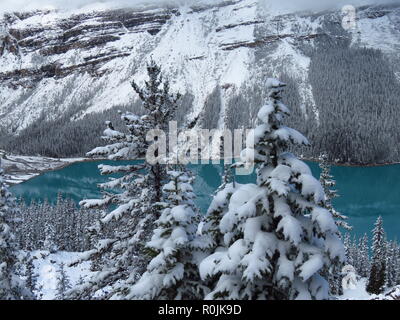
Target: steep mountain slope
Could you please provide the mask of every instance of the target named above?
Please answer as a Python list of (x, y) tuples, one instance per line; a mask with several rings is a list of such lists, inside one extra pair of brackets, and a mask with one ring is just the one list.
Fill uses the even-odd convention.
[[(68, 12), (46, 11), (6, 14), (0, 22), (0, 129), (14, 135), (29, 127), (37, 121), (54, 120), (64, 116), (71, 120), (81, 119), (86, 115), (99, 112), (114, 107), (141, 110), (130, 84), (132, 78), (143, 80), (145, 62), (151, 57), (161, 64), (165, 74), (171, 81), (172, 88), (186, 94), (180, 117), (182, 123), (204, 127), (221, 127), (225, 124), (230, 127), (252, 126), (256, 111), (265, 95), (263, 83), (267, 76), (281, 77), (289, 84), (289, 102), (294, 110), (293, 124), (310, 133), (317, 140), (321, 132), (311, 132), (314, 127), (324, 127), (320, 120), (325, 98), (313, 89), (313, 79), (317, 78), (310, 67), (324, 49), (341, 47), (346, 52), (365, 47), (383, 50), (382, 60), (391, 66), (390, 73), (400, 81), (400, 5), (364, 7), (357, 9), (357, 29), (346, 31), (341, 26), (341, 12), (299, 13), (279, 15), (260, 5), (257, 0), (230, 0), (196, 7), (145, 7), (130, 9)], [(352, 159), (345, 151), (342, 156), (340, 150), (331, 156), (342, 162), (376, 162), (399, 161), (399, 152), (376, 159), (368, 155)], [(309, 151), (311, 156), (324, 149), (328, 149), (327, 142), (317, 141), (317, 149)], [(392, 84), (394, 78), (386, 81)]]
[[(39, 117), (42, 110), (46, 110), (47, 115), (56, 116), (78, 103), (85, 112), (97, 112), (117, 104), (129, 104), (135, 98), (129, 84), (132, 77), (140, 78), (143, 73), (146, 60), (151, 56), (162, 63), (166, 75), (170, 77), (174, 88), (183, 91), (190, 91), (195, 97), (193, 116), (199, 113), (206, 97), (219, 82), (233, 82), (239, 87), (247, 73), (245, 65), (251, 62), (250, 49), (222, 50), (228, 44), (253, 40), (254, 24), (245, 24), (253, 21), (256, 15), (256, 3), (248, 1), (222, 3), (221, 7), (203, 8), (156, 9), (109, 11), (80, 14), (66, 17), (56, 12), (38, 12), (29, 17), (12, 15), (8, 20), (0, 77), (2, 81), (1, 92), (1, 116), (9, 130), (21, 129)], [(243, 23), (240, 27), (233, 28), (228, 26)]]

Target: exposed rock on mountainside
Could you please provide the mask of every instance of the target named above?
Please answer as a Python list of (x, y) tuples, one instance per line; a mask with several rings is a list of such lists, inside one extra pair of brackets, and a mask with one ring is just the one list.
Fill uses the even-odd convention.
[[(252, 126), (260, 103), (265, 95), (263, 83), (265, 77), (279, 77), (289, 82), (288, 95), (296, 112), (302, 112), (308, 132), (315, 127), (325, 128), (324, 111), (325, 92), (315, 88), (314, 79), (318, 78), (312, 68), (323, 50), (335, 48), (338, 56), (352, 57), (358, 48), (382, 49), (382, 58), (377, 57), (375, 63), (390, 66), (388, 76), (385, 69), (375, 71), (376, 80), (362, 70), (354, 71), (360, 73), (360, 81), (374, 81), (393, 85), (389, 91), (396, 90), (400, 76), (400, 5), (368, 6), (357, 9), (357, 29), (346, 30), (341, 27), (342, 15), (340, 11), (329, 11), (318, 13), (298, 13), (278, 14), (260, 5), (257, 0), (218, 1), (215, 5), (199, 5), (195, 7), (147, 7), (93, 11), (41, 11), (5, 14), (0, 24), (0, 131), (16, 134), (41, 119), (54, 120), (67, 114), (76, 119), (117, 106), (129, 107), (137, 98), (130, 86), (130, 79), (144, 80), (144, 64), (151, 56), (162, 65), (163, 71), (171, 80), (172, 89), (191, 96), (185, 109), (183, 122), (192, 126), (224, 126), (233, 127)], [(354, 147), (342, 156), (335, 155), (342, 162), (372, 162), (393, 161), (400, 157), (400, 151), (377, 159), (363, 155), (358, 159), (349, 159)], [(394, 98), (389, 97), (383, 107), (393, 117)], [(358, 125), (361, 131), (370, 124), (359, 118)], [(337, 72), (335, 83), (340, 83), (341, 77), (348, 78), (343, 72)], [(326, 142), (317, 140), (318, 147), (312, 153), (324, 148)], [(361, 63), (365, 66), (372, 62), (367, 58)], [(213, 117), (203, 115), (211, 108)], [(376, 54), (362, 51), (362, 57)], [(369, 109), (376, 108), (373, 101)], [(340, 88), (333, 88), (336, 94)], [(354, 126), (348, 123), (342, 126)]]
[[(23, 16), (15, 14), (6, 15), (4, 21), (4, 34), (1, 40), (3, 44), (0, 48), (0, 56), (11, 54), (17, 57), (21, 55), (25, 57), (35, 52), (39, 57), (55, 57), (47, 62), (38, 63), (40, 67), (33, 60), (32, 67), (24, 69), (20, 68), (0, 73), (0, 80), (14, 88), (30, 80), (34, 82), (50, 77), (63, 78), (75, 72), (87, 72), (94, 76), (102, 75), (96, 72), (103, 64), (116, 58), (130, 56), (130, 51), (124, 52), (115, 48), (93, 55), (83, 57), (83, 62), (65, 66), (65, 61), (57, 60), (57, 55), (67, 54), (72, 51), (79, 51), (98, 50), (116, 41), (121, 40), (121, 36), (127, 33), (138, 33), (145, 32), (155, 36), (172, 15), (179, 15), (178, 9), (162, 9), (145, 12), (138, 11), (133, 9), (121, 9), (101, 12), (92, 12), (84, 14), (78, 14), (65, 18), (55, 18), (54, 23), (46, 27), (42, 25), (43, 21), (39, 22), (37, 26), (32, 26), (31, 24), (23, 25), (23, 22), (30, 18), (41, 17), (42, 20), (55, 13), (50, 11), (38, 11), (32, 16), (27, 15)], [(22, 23), (22, 27), (18, 28), (18, 23)]]

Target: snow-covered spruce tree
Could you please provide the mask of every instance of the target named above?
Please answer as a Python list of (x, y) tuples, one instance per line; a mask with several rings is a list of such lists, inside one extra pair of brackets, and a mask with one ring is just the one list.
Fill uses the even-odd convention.
[(201, 283), (197, 262), (199, 253), (193, 245), (199, 221), (199, 214), (193, 202), (195, 197), (192, 186), (193, 176), (182, 168), (167, 172), (171, 181), (162, 188), (165, 195), (165, 208), (156, 223), (157, 227), (154, 231), (151, 241), (145, 246), (153, 258), (147, 266), (147, 270), (136, 284), (131, 288), (127, 298), (132, 299), (170, 300), (174, 299), (183, 300), (203, 299), (205, 287)]
[(15, 216), (16, 205), (14, 199), (8, 189), (4, 180), (3, 171), (1, 167), (1, 157), (0, 160), (0, 300), (10, 300), (33, 299), (33, 296), (25, 286), (18, 274), (19, 255), (15, 243), (15, 238), (10, 226), (12, 225), (11, 217)]
[(26, 270), (25, 274), (26, 278), (26, 287), (30, 289), (32, 293), (34, 293), (36, 289), (36, 282), (37, 278), (35, 273), (34, 262), (34, 258), (31, 254), (27, 254), (27, 255), (25, 258), (25, 266)]
[(24, 264), (25, 268), (24, 277), (25, 275), (25, 285), (28, 290), (32, 293), (32, 299), (37, 300), (41, 300), (42, 296), (41, 289), (41, 287), (38, 282), (38, 278), (39, 276), (35, 269), (34, 261), (37, 259), (32, 253), (33, 252), (27, 252), (24, 257), (23, 261), (21, 262)]
[(396, 267), (396, 252), (397, 246), (395, 241), (387, 241), (386, 244), (385, 265), (386, 265), (385, 272), (385, 286), (386, 288), (390, 288), (396, 285), (397, 272)]
[(56, 300), (65, 300), (66, 298), (66, 293), (71, 287), (70, 280), (65, 270), (65, 264), (61, 263), (57, 272), (57, 288)]
[(350, 233), (346, 233), (344, 237), (344, 246), (345, 250), (346, 264), (354, 266), (356, 263), (356, 257), (355, 253), (356, 249), (352, 240), (351, 237)]
[(383, 291), (385, 284), (385, 272), (386, 263), (385, 259), (386, 251), (386, 237), (383, 226), (383, 220), (381, 216), (379, 216), (376, 221), (373, 231), (372, 259), (370, 274), (368, 283), (366, 289), (370, 293), (379, 294)]
[[(125, 285), (135, 282), (146, 270), (150, 257), (143, 252), (144, 245), (151, 237), (155, 221), (159, 218), (161, 210), (159, 203), (163, 201), (162, 187), (166, 180), (166, 170), (165, 165), (158, 163), (153, 165), (145, 161), (143, 163), (127, 165), (99, 165), (101, 175), (118, 174), (123, 175), (100, 185), (103, 195), (103, 199), (95, 199), (83, 200), (80, 204), (85, 208), (105, 208), (115, 204), (117, 208), (108, 213), (104, 210), (104, 215), (98, 223), (88, 230), (91, 234), (100, 232), (104, 228), (111, 225), (114, 233), (112, 238), (98, 241), (96, 248), (83, 254), (82, 259), (91, 259), (98, 268), (98, 273), (83, 285), (70, 292), (71, 298), (80, 299), (91, 299), (100, 289), (107, 288), (101, 295), (101, 299), (118, 298), (123, 299), (128, 292), (129, 286)], [(167, 132), (168, 123), (172, 118), (177, 107), (177, 101), (181, 95), (171, 94), (168, 81), (162, 79), (160, 68), (153, 60), (147, 66), (148, 79), (142, 89), (133, 81), (132, 86), (141, 99), (146, 115), (138, 116), (128, 112), (121, 114), (127, 128), (127, 133), (115, 130), (111, 122), (107, 122), (108, 127), (104, 132), (103, 138), (109, 145), (98, 147), (87, 154), (92, 157), (106, 157), (110, 160), (135, 160), (144, 158), (149, 146), (146, 140), (146, 133), (151, 129), (159, 129)], [(117, 189), (123, 191), (119, 193), (109, 191)], [(156, 158), (160, 155), (155, 151)]]
[[(221, 220), (228, 210), (230, 199), (235, 190), (240, 185), (233, 181), (231, 165), (224, 167), (224, 173), (222, 177), (222, 183), (216, 191), (206, 214), (201, 221), (199, 229), (199, 234), (194, 241), (194, 245), (198, 250), (203, 251), (204, 255), (208, 256), (215, 252), (220, 247), (224, 247), (224, 236), (219, 227)], [(204, 284), (210, 288), (214, 288), (220, 275), (221, 274), (201, 274)], [(204, 272), (201, 268), (199, 272)]]
[(400, 285), (400, 247), (397, 243), (397, 246), (395, 254), (396, 258), (395, 257), (396, 271), (396, 279), (395, 281), (396, 285)]
[[(349, 224), (345, 221), (347, 217), (341, 214), (334, 208), (332, 203), (333, 199), (339, 197), (337, 190), (335, 190), (336, 182), (333, 178), (332, 174), (330, 173), (331, 167), (328, 161), (327, 153), (322, 153), (319, 158), (319, 165), (321, 169), (321, 172), (319, 180), (324, 191), (325, 197), (325, 201), (323, 207), (327, 209), (332, 215), (335, 220), (336, 224), (346, 230), (350, 230), (352, 229)], [(345, 264), (336, 259), (336, 263), (330, 266), (325, 270), (324, 274), (328, 279), (331, 294), (336, 295), (342, 294), (342, 280), (341, 271)]]
[(201, 277), (218, 276), (218, 283), (205, 298), (214, 299), (329, 299), (328, 283), (320, 274), (325, 267), (333, 264), (335, 260), (344, 261), (344, 248), (339, 236), (337, 226), (331, 214), (324, 206), (325, 196), (319, 181), (313, 177), (310, 168), (287, 150), (289, 142), (308, 145), (308, 140), (295, 130), (284, 126), (281, 121), (290, 111), (281, 101), (281, 93), (285, 85), (276, 79), (269, 79), (266, 86), (270, 89), (269, 102), (259, 110), (258, 117), (262, 123), (254, 131), (254, 147), (243, 150), (241, 157), (243, 162), (235, 164), (234, 167), (247, 166), (254, 162), (257, 168), (257, 184), (247, 184), (239, 186), (233, 193), (229, 200), (228, 209), (221, 220), (219, 228), (223, 235), (223, 245), (200, 263)]
[(220, 222), (222, 218), (228, 210), (229, 201), (238, 184), (233, 181), (230, 165), (229, 168), (225, 168), (222, 178), (222, 183), (218, 188), (215, 193), (206, 214), (203, 218), (201, 222), (200, 234), (195, 241), (197, 247), (206, 252), (210, 253), (215, 251), (220, 246), (224, 244), (224, 236), (219, 227)]
[(368, 277), (370, 272), (370, 268), (369, 249), (369, 245), (368, 238), (367, 234), (364, 234), (362, 238), (359, 241), (358, 252), (359, 250), (359, 256), (358, 271), (357, 269), (358, 274), (362, 277)]
[(331, 166), (328, 161), (328, 157), (327, 157), (326, 153), (322, 153), (319, 158), (319, 165), (321, 169), (321, 172), (319, 180), (324, 191), (325, 195), (324, 207), (331, 212), (332, 215), (335, 219), (336, 224), (346, 230), (350, 230), (353, 228), (345, 221), (349, 218), (343, 215), (336, 210), (333, 206), (332, 201), (335, 198), (339, 197), (338, 191), (334, 189), (336, 185), (336, 181), (335, 181), (333, 176), (330, 172), (331, 170)]
[(53, 253), (57, 252), (58, 248), (56, 242), (56, 232), (54, 227), (51, 223), (47, 222), (45, 224), (45, 239), (43, 243), (43, 249), (49, 251), (49, 253)]

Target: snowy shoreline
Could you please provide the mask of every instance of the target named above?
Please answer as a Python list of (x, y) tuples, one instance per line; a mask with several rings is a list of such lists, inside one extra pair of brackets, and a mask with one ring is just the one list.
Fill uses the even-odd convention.
[(56, 158), (33, 156), (26, 156), (6, 155), (1, 162), (4, 169), (5, 169), (6, 181), (9, 185), (15, 185), (24, 182), (41, 175), (47, 172), (61, 169), (78, 162), (92, 161), (92, 159), (86, 158)]

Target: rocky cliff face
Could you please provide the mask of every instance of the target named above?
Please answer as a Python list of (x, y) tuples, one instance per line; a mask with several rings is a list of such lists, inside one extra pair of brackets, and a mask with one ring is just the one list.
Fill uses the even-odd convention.
[[(107, 62), (120, 57), (125, 57), (131, 54), (128, 48), (121, 48), (111, 43), (119, 41), (125, 34), (146, 33), (154, 37), (171, 17), (180, 13), (177, 9), (163, 9), (143, 11), (131, 9), (100, 12), (92, 12), (72, 15), (64, 18), (60, 17), (54, 12), (44, 12), (40, 11), (26, 15), (14, 14), (6, 15), (3, 24), (4, 32), (0, 49), (0, 57), (14, 56), (14, 60), (26, 65), (26, 68), (13, 66), (7, 71), (0, 73), (0, 80), (12, 88), (23, 87), (32, 87), (34, 82), (50, 77), (61, 78), (68, 76), (75, 72), (87, 72), (93, 76), (100, 76), (97, 70)], [(78, 63), (71, 63), (64, 60), (65, 56), (77, 55), (81, 56)], [(30, 57), (31, 65), (26, 64)], [(46, 19), (51, 19), (51, 23), (47, 23)], [(94, 53), (88, 56), (88, 52)]]
[(144, 64), (151, 56), (162, 65), (165, 75), (171, 79), (173, 89), (193, 95), (192, 103), (186, 116), (187, 122), (192, 122), (201, 116), (208, 98), (217, 87), (220, 93), (220, 102), (213, 116), (218, 127), (222, 126), (226, 118), (228, 101), (234, 96), (242, 94), (246, 95), (252, 87), (261, 87), (265, 76), (279, 76), (282, 69), (298, 83), (299, 103), (304, 113), (318, 120), (318, 107), (315, 103), (309, 77), (310, 56), (307, 52), (321, 39), (348, 39), (353, 46), (364, 46), (382, 49), (389, 60), (394, 62), (393, 71), (400, 76), (399, 58), (400, 46), (400, 10), (398, 6), (364, 7), (358, 10), (358, 29), (347, 31), (341, 28), (341, 12), (325, 12), (317, 14), (298, 13), (282, 15), (275, 14), (260, 6), (257, 0), (228, 0), (211, 6), (158, 8), (150, 7), (98, 11), (72, 12), (42, 11), (6, 14), (0, 21), (0, 127), (8, 132), (17, 132), (34, 122), (42, 116), (49, 119), (57, 118), (68, 110), (76, 110), (75, 119), (88, 113), (97, 112), (119, 105), (128, 106), (137, 98), (130, 87), (130, 80), (134, 77), (140, 82), (144, 77)]

